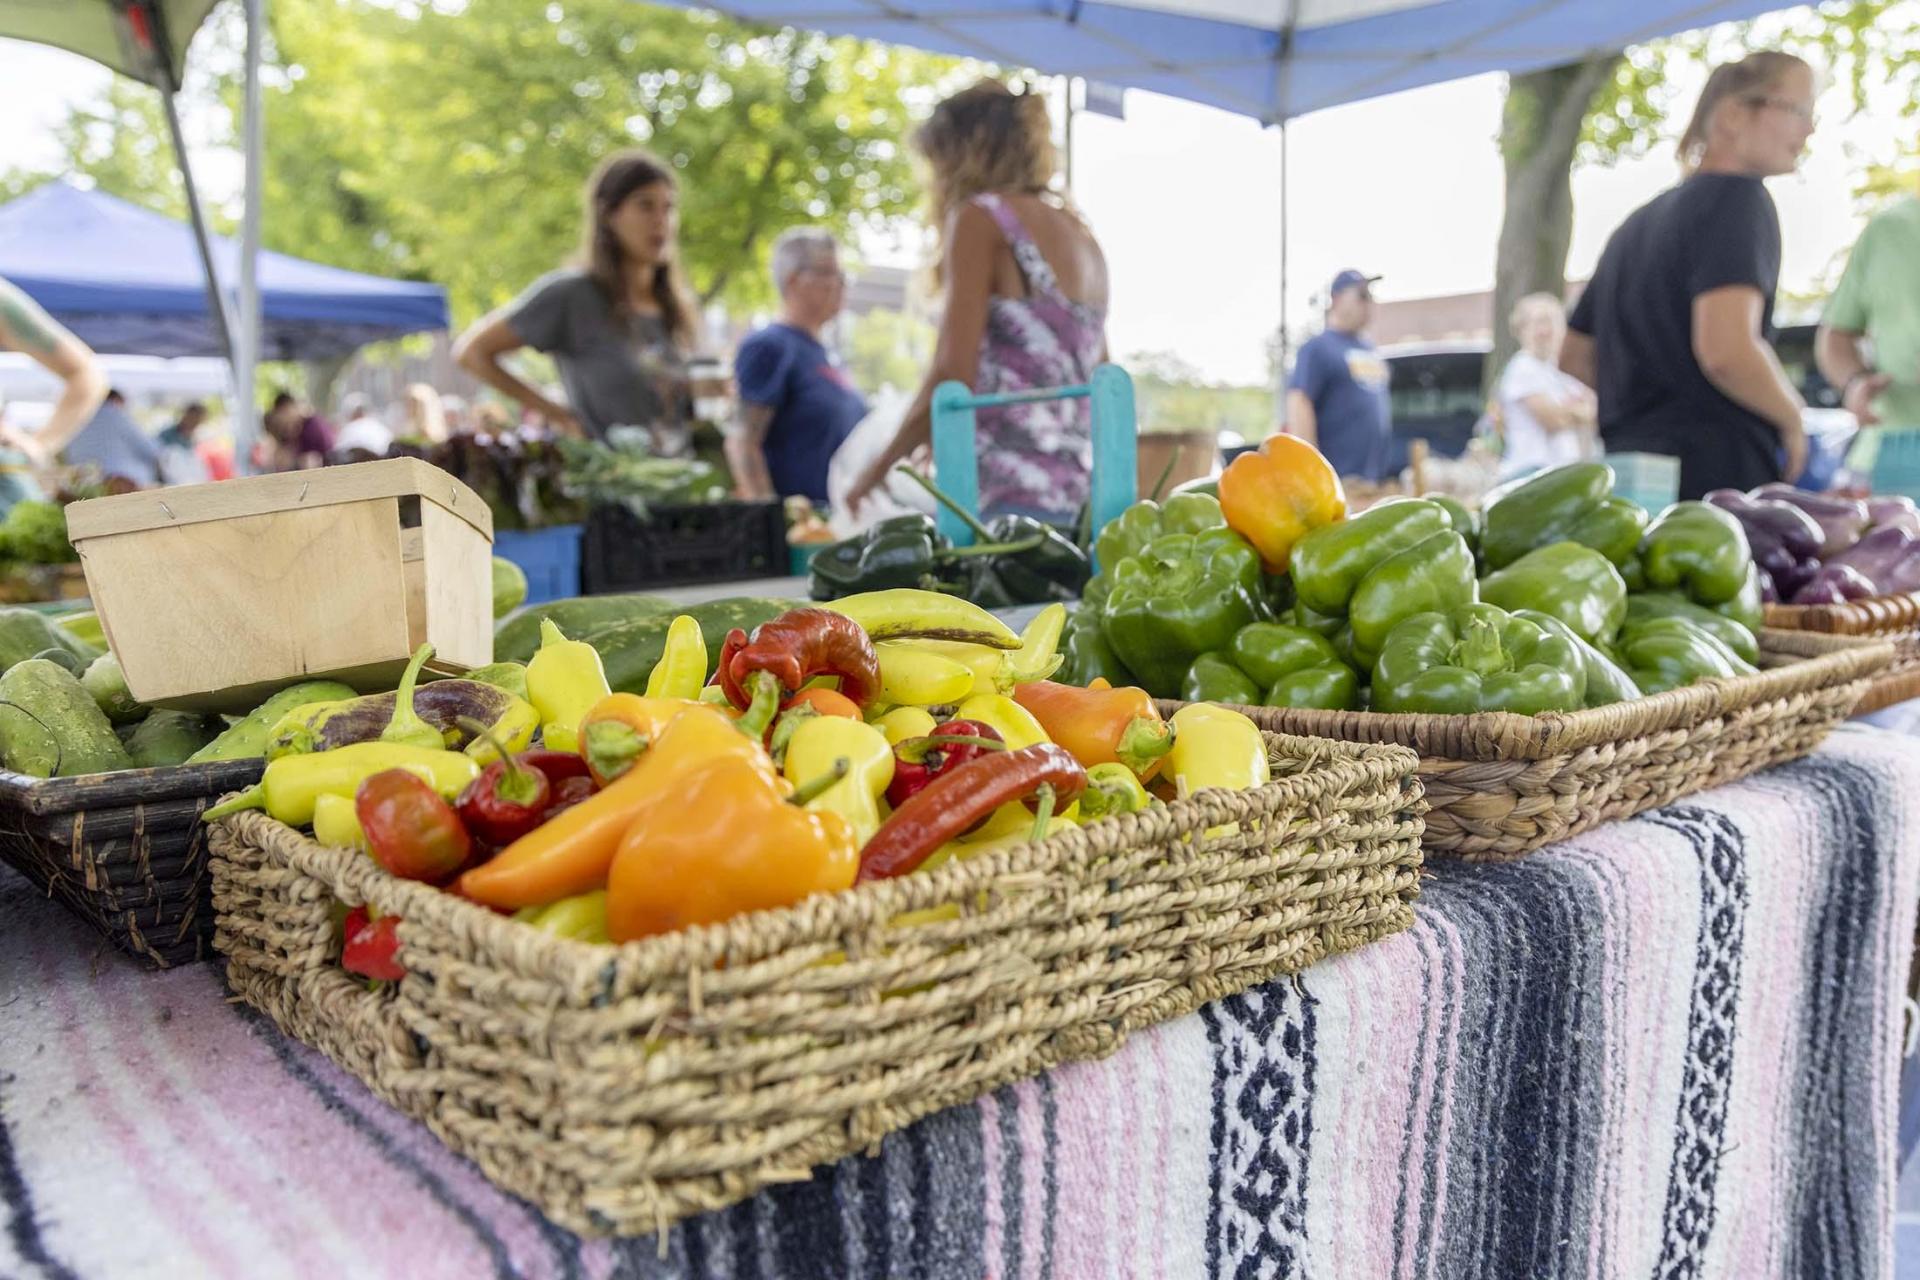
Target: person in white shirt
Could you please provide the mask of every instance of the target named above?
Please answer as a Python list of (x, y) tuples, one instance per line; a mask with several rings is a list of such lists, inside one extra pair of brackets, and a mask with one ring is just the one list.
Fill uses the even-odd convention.
[(344, 454), (350, 451), (364, 451), (376, 457), (384, 456), (394, 440), (392, 432), (372, 410), (370, 402), (364, 395), (354, 394), (347, 397), (343, 405), (348, 420), (338, 432), (334, 446), (334, 454)]
[(1539, 292), (1519, 299), (1510, 317), (1511, 330), (1522, 348), (1511, 359), (1500, 377), (1496, 395), (1507, 447), (1500, 469), (1504, 477), (1585, 459), (1595, 454), (1596, 396), (1587, 386), (1559, 368), (1558, 359), (1567, 328), (1565, 307), (1557, 297)]

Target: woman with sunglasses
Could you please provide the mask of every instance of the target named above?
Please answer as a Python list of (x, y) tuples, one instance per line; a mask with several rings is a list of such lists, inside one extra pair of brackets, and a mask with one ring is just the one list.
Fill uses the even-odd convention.
[(1814, 125), (1815, 80), (1806, 62), (1781, 52), (1759, 52), (1713, 70), (1679, 144), (1684, 180), (1636, 211), (1615, 231), (1571, 317), (1560, 366), (1597, 390), (1599, 431), (1608, 451), (1660, 453), (1680, 459), (1680, 497), (1695, 497), (1719, 487), (1745, 488), (1800, 474), (1808, 450), (1800, 416), (1804, 406), (1769, 344), (1781, 253), (1778, 216), (1763, 179), (1794, 172)]

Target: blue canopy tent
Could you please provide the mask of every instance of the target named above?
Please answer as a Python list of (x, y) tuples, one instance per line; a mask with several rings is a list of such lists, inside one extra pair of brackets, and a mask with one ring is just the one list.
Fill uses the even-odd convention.
[[(85, 191), (56, 180), (0, 208), (0, 275), (16, 284), (97, 351), (168, 356), (226, 355), (226, 349), (209, 301), (192, 231), (184, 224), (97, 191)], [(365, 343), (449, 326), (447, 295), (441, 286), (367, 276), (270, 252), (258, 254), (260, 357), (268, 359), (315, 359), (346, 354)], [(240, 247), (224, 237), (209, 238), (214, 267), (227, 279), (236, 275)]]
[(821, 0), (665, 0), (741, 20), (848, 35), (1164, 94), (1247, 115), (1281, 128), (1281, 296), (1284, 321), (1287, 286), (1285, 126), (1290, 119), (1337, 105), (1491, 71), (1521, 72), (1567, 63), (1657, 37), (1779, 9), (1780, 0)]

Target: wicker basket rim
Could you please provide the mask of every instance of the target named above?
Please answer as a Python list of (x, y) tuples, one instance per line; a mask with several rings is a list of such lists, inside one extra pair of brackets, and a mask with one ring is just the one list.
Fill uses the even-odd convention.
[[(1787, 632), (1785, 642), (1772, 644), (1773, 633), (1761, 632), (1763, 655), (1771, 648), (1796, 660), (1748, 676), (1716, 679), (1610, 706), (1528, 716), (1505, 712), (1485, 712), (1462, 715), (1239, 707), (1269, 727), (1278, 724), (1290, 733), (1327, 736), (1351, 741), (1404, 743), (1426, 756), (1544, 760), (1593, 747), (1701, 722), (1712, 717), (1815, 689), (1865, 679), (1888, 667), (1896, 655), (1891, 641)], [(1793, 651), (1809, 648), (1826, 650), (1809, 656)], [(1163, 710), (1183, 704), (1165, 699)]]
[(1842, 635), (1889, 634), (1920, 627), (1920, 592), (1887, 594), (1841, 604), (1800, 605), (1770, 602), (1766, 607), (1767, 627)]
[(917, 875), (857, 885), (849, 890), (816, 895), (791, 906), (749, 913), (720, 924), (694, 927), (624, 944), (589, 943), (548, 935), (432, 886), (393, 877), (361, 853), (325, 847), (261, 812), (243, 811), (222, 819), (238, 838), (275, 851), (296, 870), (321, 881), (350, 905), (370, 904), (382, 913), (429, 921), (492, 953), (521, 975), (576, 983), (586, 972), (637, 983), (723, 961), (743, 962), (775, 953), (798, 943), (832, 941), (849, 929), (866, 927), (976, 893), (1046, 878), (1147, 838), (1162, 844), (1238, 821), (1257, 821), (1342, 794), (1399, 789), (1406, 796), (1405, 812), (1416, 819), (1426, 811), (1415, 752), (1403, 746), (1345, 742), (1262, 731), (1271, 755), (1298, 760), (1303, 769), (1251, 791), (1208, 790), (1144, 813), (1118, 816)]
[(118, 771), (113, 773), (51, 778), (41, 778), (0, 769), (0, 812), (12, 810), (35, 816), (131, 807), (135, 805), (216, 795), (250, 785), (259, 780), (265, 761), (255, 758)]

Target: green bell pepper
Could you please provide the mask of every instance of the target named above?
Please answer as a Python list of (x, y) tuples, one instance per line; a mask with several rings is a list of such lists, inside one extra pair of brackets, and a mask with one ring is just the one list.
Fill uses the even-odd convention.
[(1196, 656), (1183, 681), (1180, 696), (1187, 701), (1250, 705), (1258, 705), (1261, 700), (1261, 689), (1225, 652), (1210, 651)]
[(1426, 496), (1424, 500), (1440, 505), (1447, 513), (1454, 531), (1460, 534), (1467, 542), (1470, 548), (1477, 552), (1480, 544), (1481, 524), (1479, 513), (1470, 509), (1460, 500), (1450, 495), (1433, 494)]
[(1263, 690), (1259, 701), (1266, 706), (1303, 707), (1342, 710), (1358, 706), (1358, 676), (1342, 658), (1333, 642), (1309, 629), (1277, 623), (1257, 622), (1239, 630), (1229, 650), (1234, 665)]
[(1135, 684), (1136, 680), (1114, 653), (1105, 636), (1102, 615), (1111, 584), (1110, 576), (1096, 573), (1089, 581), (1078, 604), (1070, 614), (1062, 635), (1060, 652), (1065, 656), (1059, 680), (1066, 683), (1083, 686), (1098, 678), (1104, 678), (1117, 688)]
[(1633, 553), (1647, 522), (1646, 512), (1630, 500), (1612, 495), (1614, 475), (1610, 467), (1597, 461), (1561, 465), (1517, 479), (1490, 491), (1482, 505), (1481, 553), (1489, 569), (1501, 569), (1538, 547), (1569, 540), (1598, 551), (1615, 565), (1623, 565)]
[(1586, 681), (1584, 705), (1591, 708), (1635, 699), (1641, 695), (1637, 684), (1611, 657), (1586, 640), (1557, 616), (1531, 609), (1513, 610), (1514, 616), (1532, 622), (1547, 633), (1563, 637), (1574, 645), (1582, 660)]
[(1225, 649), (1238, 629), (1257, 619), (1255, 599), (1261, 588), (1261, 563), (1251, 543), (1223, 526), (1197, 534), (1166, 534), (1111, 567), (1111, 588), (1102, 610), (1103, 632), (1116, 655), (1152, 695), (1165, 697), (1177, 696), (1193, 660), (1204, 651)]
[(1456, 714), (1499, 710), (1523, 715), (1580, 709), (1585, 696), (1585, 668), (1578, 650), (1566, 639), (1492, 605), (1470, 603), (1447, 614), (1425, 612), (1402, 622), (1389, 637), (1374, 670), (1372, 692), (1375, 711)]
[(1475, 561), (1466, 539), (1449, 527), (1377, 563), (1358, 584), (1349, 600), (1348, 615), (1352, 627), (1354, 655), (1363, 666), (1371, 667), (1387, 637), (1399, 622), (1420, 612), (1445, 612), (1476, 600)]
[(1321, 614), (1296, 599), (1290, 620), (1293, 625), (1316, 634), (1329, 641), (1340, 659), (1350, 665), (1358, 665), (1354, 652), (1351, 622), (1343, 616)]
[(1627, 600), (1625, 618), (1628, 627), (1655, 617), (1679, 617), (1688, 619), (1718, 638), (1747, 663), (1757, 663), (1759, 655), (1757, 638), (1752, 630), (1717, 611), (1697, 605), (1677, 594), (1662, 592), (1649, 592), (1630, 596)]
[(1751, 674), (1755, 670), (1712, 634), (1684, 617), (1670, 616), (1645, 619), (1624, 629), (1616, 649), (1621, 663), (1644, 694), (1652, 694), (1691, 684), (1701, 679)]
[(930, 517), (913, 514), (884, 519), (856, 536), (820, 548), (809, 563), (809, 592), (813, 599), (824, 601), (872, 590), (921, 587), (924, 579), (933, 573), (937, 554), (948, 548), (948, 541), (937, 533)]
[(1757, 632), (1764, 622), (1764, 605), (1757, 564), (1749, 562), (1740, 590), (1731, 598), (1711, 606), (1714, 612), (1739, 624), (1750, 632)]
[(1099, 533), (1094, 545), (1096, 559), (1102, 571), (1111, 572), (1120, 561), (1137, 554), (1157, 538), (1170, 534), (1192, 534), (1225, 527), (1225, 519), (1216, 496), (1203, 493), (1176, 493), (1163, 504), (1148, 499), (1133, 504), (1107, 523)]
[(1536, 609), (1559, 618), (1588, 642), (1606, 643), (1619, 629), (1627, 608), (1627, 586), (1616, 568), (1602, 553), (1569, 540), (1540, 547), (1485, 577), (1480, 584), (1480, 599), (1507, 610)]
[(1366, 575), (1383, 561), (1439, 533), (1451, 531), (1451, 521), (1442, 506), (1422, 500), (1403, 500), (1376, 505), (1359, 515), (1311, 530), (1295, 544), (1289, 560), (1297, 599), (1319, 614), (1346, 615), (1350, 601)]
[(1647, 588), (1658, 591), (1677, 591), (1695, 603), (1711, 607), (1739, 598), (1750, 579), (1758, 586), (1749, 545), (1740, 522), (1730, 513), (1701, 501), (1682, 501), (1669, 506), (1647, 529), (1637, 552)]

